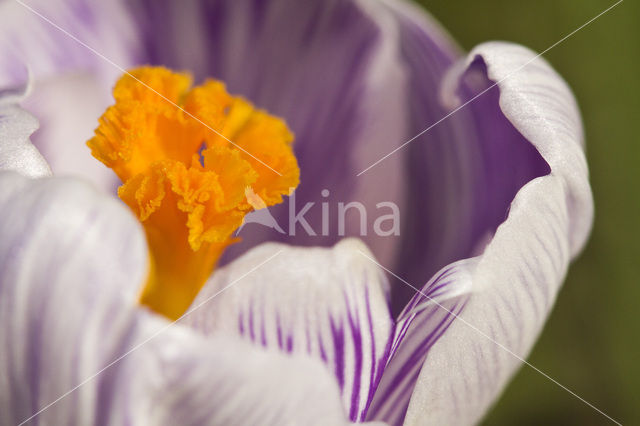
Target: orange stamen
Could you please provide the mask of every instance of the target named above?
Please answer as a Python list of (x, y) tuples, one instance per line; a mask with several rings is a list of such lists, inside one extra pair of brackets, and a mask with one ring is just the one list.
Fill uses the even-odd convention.
[(114, 171), (123, 182), (117, 193), (142, 222), (146, 233), (150, 256), (150, 273), (141, 293), (140, 302), (171, 319), (177, 319), (185, 312), (210, 275), (226, 246), (235, 242), (232, 234), (242, 223), (243, 217), (254, 208), (244, 195), (248, 188), (268, 206), (281, 202), (299, 182), (299, 170), (291, 145), (294, 137), (282, 120), (256, 108), (244, 99), (229, 95), (221, 82), (208, 80), (201, 86), (190, 89), (192, 79), (186, 74), (173, 72), (162, 67), (140, 67), (122, 76), (113, 91), (116, 103), (105, 111), (93, 138), (87, 142), (94, 156)]

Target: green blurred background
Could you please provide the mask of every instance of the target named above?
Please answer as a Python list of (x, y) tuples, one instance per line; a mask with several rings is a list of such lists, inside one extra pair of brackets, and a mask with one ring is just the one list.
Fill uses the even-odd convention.
[[(596, 219), (590, 242), (580, 258), (572, 265), (553, 312), (529, 359), (531, 363), (621, 423), (640, 425), (640, 306), (640, 203), (638, 187), (640, 180), (640, 5), (637, 0), (626, 0), (544, 55), (572, 87), (582, 110), (587, 140), (587, 152), (596, 207)], [(466, 51), (486, 40), (507, 40), (519, 43), (541, 52), (615, 3), (610, 0), (540, 0), (533, 2), (506, 0), (462, 0), (438, 1), (420, 0), (428, 11), (443, 24)], [(606, 418), (529, 367), (524, 365), (485, 420), (485, 425), (592, 425), (611, 424)]]

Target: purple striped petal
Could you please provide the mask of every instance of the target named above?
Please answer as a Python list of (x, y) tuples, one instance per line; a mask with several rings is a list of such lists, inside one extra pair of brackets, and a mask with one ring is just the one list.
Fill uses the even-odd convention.
[[(549, 173), (548, 166), (540, 155), (500, 112), (497, 104), (498, 88), (447, 118), (450, 111), (441, 99), (443, 76), (459, 56), (449, 40), (434, 37), (434, 23), (423, 11), (407, 2), (387, 1), (400, 25), (402, 59), (410, 70), (409, 76), (410, 130), (411, 136), (421, 134), (403, 149), (407, 155), (408, 189), (413, 202), (403, 210), (403, 241), (396, 266), (391, 269), (413, 284), (425, 283), (436, 272), (451, 262), (479, 254), (507, 214), (509, 205), (520, 188), (534, 178)], [(415, 292), (409, 288), (401, 285), (393, 287), (392, 299), (394, 312), (399, 313)], [(477, 87), (462, 87), (466, 94), (478, 92)], [(378, 173), (374, 167), (369, 173)]]
[(429, 350), (445, 332), (463, 308), (470, 295), (470, 272), (475, 267), (476, 259), (468, 259), (450, 265), (437, 273), (412, 299), (400, 315), (397, 321), (389, 359), (367, 415), (368, 419), (382, 420), (391, 425), (402, 424), (422, 366), (427, 358)]
[(30, 177), (38, 177), (51, 175), (51, 171), (47, 163), (29, 139), (31, 135), (38, 127), (38, 121), (31, 115), (17, 106), (18, 102), (25, 96), (28, 90), (28, 83), (21, 86), (0, 90), (0, 171), (11, 170)]
[[(591, 227), (593, 206), (583, 145), (581, 119), (572, 93), (560, 76), (542, 59), (526, 48), (506, 43), (493, 42), (480, 45), (469, 54), (464, 67), (453, 68), (449, 81), (464, 81), (470, 74), (486, 79), (477, 88), (487, 87), (488, 81), (499, 82), (499, 109), (524, 138), (534, 146), (550, 167), (550, 174), (532, 180), (519, 190), (510, 207), (507, 218), (498, 228), (474, 266), (467, 269), (471, 290), (465, 307), (443, 336), (431, 347), (416, 384), (405, 418), (405, 424), (470, 424), (478, 421), (498, 395), (529, 352), (539, 333), (552, 306), (571, 259), (577, 255), (585, 242)], [(454, 84), (443, 94), (446, 100), (463, 102), (473, 94), (458, 90), (456, 96)]]
[[(335, 376), (341, 391), (344, 406), (352, 421), (362, 421), (369, 405), (387, 359), (392, 331), (392, 323), (386, 297), (387, 283), (380, 270), (362, 255), (371, 256), (365, 245), (358, 240), (347, 239), (342, 241), (333, 248), (297, 248), (276, 244), (266, 244), (252, 250), (216, 273), (194, 302), (194, 307), (216, 295), (204, 308), (194, 312), (186, 320), (191, 326), (207, 335), (235, 335), (268, 349), (311, 358), (322, 361)], [(235, 281), (249, 270), (251, 266), (272, 258), (267, 267), (232, 286)]]
[(140, 225), (124, 206), (81, 182), (70, 179), (28, 179), (12, 172), (0, 172), (0, 360), (0, 424), (17, 424), (30, 419), (30, 424), (90, 425), (139, 424), (152, 425), (339, 424), (347, 423), (334, 377), (317, 361), (267, 352), (234, 338), (216, 337), (206, 339), (181, 324), (170, 326), (166, 320), (138, 306), (136, 300), (140, 283), (145, 279), (148, 253)]

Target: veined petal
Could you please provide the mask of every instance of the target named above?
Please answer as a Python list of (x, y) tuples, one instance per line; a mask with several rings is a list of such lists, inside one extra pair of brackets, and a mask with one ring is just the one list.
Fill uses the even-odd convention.
[[(421, 285), (435, 273), (449, 263), (479, 254), (505, 218), (511, 202), (519, 189), (533, 178), (547, 174), (550, 168), (533, 147), (500, 112), (497, 106), (497, 88), (465, 107), (448, 116), (452, 109), (441, 102), (440, 95), (445, 73), (460, 56), (459, 50), (420, 7), (405, 1), (382, 1), (393, 13), (400, 26), (402, 60), (409, 70), (410, 138), (418, 136), (402, 149), (408, 157), (404, 168), (408, 174), (408, 190), (412, 195), (412, 203), (403, 210), (402, 236), (403, 241), (396, 266), (390, 268), (413, 284)], [(400, 285), (392, 287), (392, 308), (398, 314), (415, 293), (410, 287)], [(478, 89), (465, 87), (460, 88), (467, 94), (477, 93)], [(374, 167), (368, 173), (378, 173)]]
[(81, 182), (70, 179), (28, 179), (11, 172), (0, 172), (0, 329), (0, 424), (17, 424), (28, 419), (45, 424), (83, 425), (87, 424), (210, 425), (271, 424), (346, 424), (346, 417), (334, 378), (319, 362), (267, 352), (233, 338), (215, 337), (207, 339), (179, 324), (174, 325), (136, 304), (137, 293), (147, 271), (147, 252), (142, 228), (125, 207)]
[(402, 424), (421, 369), (431, 348), (445, 332), (464, 307), (470, 295), (471, 287), (470, 274), (475, 269), (476, 259), (466, 259), (447, 266), (440, 271), (421, 289), (415, 295), (399, 316), (397, 320), (388, 362), (370, 408), (367, 413), (367, 418), (381, 420), (393, 425)]
[(38, 121), (31, 115), (19, 107), (17, 103), (25, 96), (28, 90), (28, 82), (21, 86), (0, 90), (0, 171), (7, 170), (15, 171), (30, 177), (38, 177), (50, 175), (51, 171), (47, 163), (39, 152), (33, 145), (29, 139), (31, 135), (38, 127)]
[[(469, 424), (477, 422), (499, 394), (531, 349), (552, 306), (571, 259), (578, 254), (589, 233), (593, 212), (593, 205), (583, 147), (583, 137), (580, 116), (572, 93), (560, 76), (542, 59), (526, 48), (511, 44), (495, 42), (480, 45), (469, 54), (464, 67), (455, 67), (450, 77), (454, 82), (466, 78), (469, 72), (488, 80), (498, 82), (500, 110), (513, 125), (540, 153), (551, 169), (548, 175), (536, 178), (520, 189), (512, 203), (506, 220), (498, 228), (473, 269), (469, 269), (471, 293), (460, 316), (430, 350), (417, 382), (405, 420), (405, 424)], [(452, 84), (444, 98), (455, 99)], [(478, 86), (487, 87), (486, 81)]]
[[(391, 341), (392, 324), (386, 296), (388, 292), (387, 282), (378, 267), (362, 255), (372, 256), (360, 240), (348, 239), (342, 241), (333, 248), (297, 248), (274, 243), (262, 245), (250, 251), (216, 273), (194, 302), (193, 308), (209, 300), (205, 307), (195, 311), (185, 319), (186, 323), (207, 335), (220, 336), (239, 336), (257, 345), (273, 350), (322, 361), (335, 376), (341, 391), (344, 406), (352, 421), (362, 421), (386, 363)], [(242, 276), (251, 270), (251, 266), (266, 261), (268, 266), (234, 284)]]

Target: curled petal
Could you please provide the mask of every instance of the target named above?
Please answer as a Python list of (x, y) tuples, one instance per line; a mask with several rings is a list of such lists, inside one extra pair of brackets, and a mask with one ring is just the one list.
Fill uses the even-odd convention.
[[(519, 190), (511, 204), (507, 219), (498, 228), (469, 274), (471, 290), (464, 310), (432, 348), (421, 371), (406, 415), (405, 424), (470, 424), (478, 421), (498, 395), (531, 349), (552, 306), (571, 259), (578, 254), (589, 233), (593, 214), (593, 205), (583, 147), (581, 120), (572, 93), (560, 76), (542, 59), (526, 48), (511, 44), (494, 42), (480, 45), (469, 54), (464, 67), (455, 67), (450, 78), (459, 81), (467, 77), (469, 72), (486, 80), (478, 87), (487, 87), (487, 81), (498, 82), (500, 111), (536, 149), (548, 164), (551, 173), (532, 180)], [(456, 92), (444, 92), (445, 98), (455, 99)]]
[[(352, 421), (362, 421), (386, 363), (391, 341), (392, 323), (387, 301), (387, 282), (379, 269), (362, 255), (372, 256), (363, 243), (353, 238), (342, 241), (333, 248), (296, 248), (278, 244), (264, 244), (252, 250), (217, 272), (194, 302), (194, 307), (210, 299), (208, 305), (195, 311), (185, 319), (192, 327), (208, 335), (218, 336), (223, 335), (241, 336), (246, 340), (269, 349), (322, 361), (335, 376), (341, 391), (343, 403)], [(254, 265), (272, 258), (267, 266), (259, 272), (246, 277), (235, 285), (231, 285)]]
[(70, 179), (28, 179), (11, 172), (0, 172), (0, 317), (3, 325), (0, 331), (0, 424), (17, 424), (27, 420), (44, 424), (84, 425), (131, 424), (237, 425), (244, 424), (346, 424), (346, 417), (334, 378), (319, 362), (267, 352), (233, 338), (217, 337), (207, 339), (179, 324), (172, 324), (136, 304), (138, 289), (147, 272), (147, 254), (144, 235), (137, 222), (125, 207), (83, 183)]
[[(461, 55), (435, 22), (416, 5), (393, 0), (383, 2), (393, 13), (400, 26), (402, 60), (409, 71), (410, 92), (407, 96), (411, 107), (408, 117), (411, 141), (397, 155), (404, 151), (407, 159), (404, 169), (408, 175), (408, 189), (413, 201), (403, 209), (402, 243), (396, 265), (390, 268), (414, 285), (420, 285), (449, 263), (479, 254), (506, 216), (511, 202), (519, 189), (529, 181), (550, 171), (548, 165), (536, 150), (501, 113), (497, 104), (498, 92), (496, 88), (455, 113), (441, 102), (440, 94), (445, 74)], [(415, 293), (410, 287), (400, 285), (392, 287), (392, 310), (398, 314)], [(466, 97), (479, 90), (469, 84), (480, 80), (480, 86), (486, 79), (480, 78), (473, 81), (464, 80), (460, 89)], [(377, 174), (377, 169), (373, 167), (368, 173)]]

